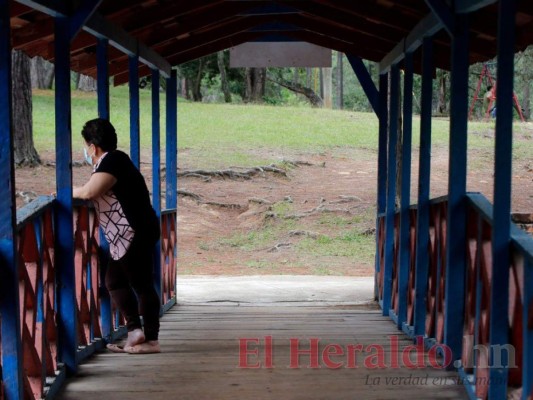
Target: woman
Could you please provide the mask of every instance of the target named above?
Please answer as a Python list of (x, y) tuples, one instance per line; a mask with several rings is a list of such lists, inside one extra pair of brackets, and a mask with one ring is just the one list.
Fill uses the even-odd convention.
[[(114, 128), (109, 121), (101, 119), (87, 121), (81, 133), (85, 141), (84, 151), (87, 162), (93, 165), (93, 172), (88, 182), (82, 187), (73, 188), (73, 197), (82, 199), (93, 200), (101, 226), (109, 243), (111, 256), (105, 279), (107, 287), (113, 300), (126, 320), (128, 332), (127, 340), (123, 348), (113, 344), (108, 345), (109, 349), (116, 352), (139, 353), (159, 353), (160, 349), (158, 340), (159, 326), (160, 300), (154, 287), (153, 276), (153, 260), (154, 246), (160, 235), (159, 221), (151, 205), (149, 193), (144, 179), (127, 154), (117, 149), (117, 136)], [(143, 316), (144, 332), (141, 325), (140, 315)]]

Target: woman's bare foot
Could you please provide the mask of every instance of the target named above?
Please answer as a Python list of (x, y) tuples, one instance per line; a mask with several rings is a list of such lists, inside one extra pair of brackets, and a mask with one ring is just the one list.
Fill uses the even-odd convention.
[(146, 341), (145, 336), (143, 330), (139, 328), (132, 331), (128, 332), (128, 336), (126, 342), (124, 346), (124, 349), (133, 347)]
[(148, 341), (141, 343), (131, 347), (126, 347), (124, 348), (125, 352), (132, 354), (145, 354), (160, 353), (161, 351), (160, 346), (158, 341)]

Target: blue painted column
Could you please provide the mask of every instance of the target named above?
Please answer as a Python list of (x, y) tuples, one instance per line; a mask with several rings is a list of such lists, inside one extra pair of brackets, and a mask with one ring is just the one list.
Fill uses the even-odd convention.
[(22, 355), (20, 323), (19, 284), (16, 251), (16, 220), (15, 181), (13, 151), (12, 108), (11, 86), (11, 57), (9, 0), (0, 0), (0, 175), (4, 181), (1, 186), (0, 205), (0, 313), (2, 317), (1, 326), (1, 350), (2, 376), (6, 397), (15, 400), (23, 399)]
[[(97, 45), (97, 87), (98, 117), (109, 120), (110, 118), (109, 93), (108, 53), (108, 40), (99, 38)], [(100, 280), (102, 287), (100, 291), (102, 334), (104, 338), (109, 338), (114, 329), (113, 324), (111, 300), (110, 296), (105, 286), (105, 278), (107, 267), (109, 249), (109, 245), (101, 228), (99, 233), (100, 243), (100, 247), (102, 251), (101, 257), (100, 274)]]
[(346, 54), (346, 57), (358, 79), (358, 80), (366, 95), (369, 102), (373, 109), (377, 115), (379, 111), (379, 95), (377, 91), (374, 83), (371, 76), (368, 71), (361, 58), (350, 54)]
[(400, 330), (407, 317), (407, 295), (410, 260), (410, 215), (409, 211), (410, 203), (412, 135), (413, 86), (413, 53), (406, 53), (404, 61), (405, 72), (404, 77), (403, 133), (402, 148), (401, 191), (399, 258), (398, 283), (399, 297), (397, 326)]
[[(512, 181), (513, 103), (514, 73), (514, 57), (516, 0), (499, 1), (498, 46), (497, 97), (495, 145), (494, 184), (494, 207), (492, 237), (492, 280), (490, 318), (490, 336), (491, 350), (496, 351), (495, 347), (503, 346), (509, 344), (508, 329), (508, 323), (510, 256), (510, 222)], [(489, 389), (489, 399), (496, 399), (505, 398), (507, 391), (508, 368), (490, 368), (491, 385)], [(502, 365), (507, 366), (508, 362), (508, 352), (502, 352)], [(491, 361), (495, 356), (491, 354)]]
[[(158, 70), (152, 70), (152, 175), (153, 179), (152, 194), (152, 202), (158, 218), (161, 216), (161, 185), (160, 166), (161, 162), (160, 149), (160, 100), (159, 89), (160, 75)], [(155, 244), (154, 269), (154, 276), (156, 291), (161, 299), (162, 288), (160, 240)]]
[(99, 37), (97, 47), (97, 87), (98, 109), (98, 117), (109, 120), (110, 118), (109, 95), (109, 83), (108, 60), (108, 40), (100, 38)]
[(75, 278), (73, 224), (72, 181), (72, 154), (70, 58), (69, 19), (61, 17), (55, 17), (55, 103), (56, 147), (56, 182), (57, 196), (56, 219), (56, 253), (55, 251), (58, 285), (58, 301), (59, 360), (65, 364), (70, 373), (76, 372), (77, 332), (77, 313), (75, 285)]
[(176, 71), (172, 70), (171, 78), (167, 78), (166, 97), (166, 209), (175, 209), (177, 206), (177, 78)]
[(381, 215), (385, 213), (386, 203), (386, 190), (387, 168), (387, 140), (388, 118), (388, 74), (382, 74), (379, 78), (379, 124), (378, 153), (377, 206), (376, 233), (376, 247), (375, 270), (375, 299), (378, 300), (378, 288), (377, 281), (380, 267), (379, 240), (379, 219)]
[(396, 203), (396, 182), (397, 160), (398, 121), (399, 113), (399, 66), (396, 64), (391, 67), (390, 107), (389, 116), (388, 143), (387, 176), (386, 199), (385, 226), (385, 262), (383, 296), (383, 315), (389, 315), (391, 303), (392, 289), (392, 272), (395, 261), (394, 255), (395, 221)]
[(138, 168), (140, 168), (140, 117), (139, 94), (139, 88), (138, 65), (139, 61), (137, 56), (129, 56), (129, 79), (130, 113), (130, 156), (134, 164)]
[(467, 125), (468, 119), (469, 37), (467, 15), (456, 15), (455, 34), (452, 40), (452, 58), (451, 81), (449, 160), (448, 205), (446, 267), (444, 342), (450, 349), (454, 360), (461, 357), (464, 314), (464, 303), (466, 256), (466, 184), (467, 162)]
[(426, 311), (426, 300), (428, 280), (429, 258), (428, 250), (429, 238), (429, 221), (431, 161), (432, 112), (433, 80), (433, 38), (424, 38), (423, 45), (423, 66), (421, 100), (420, 133), (419, 164), (418, 191), (418, 204), (416, 238), (417, 245), (416, 252), (415, 294), (414, 311), (414, 336), (424, 335), (425, 331)]
[(160, 147), (160, 99), (159, 88), (160, 74), (158, 70), (152, 70), (152, 163), (153, 167), (152, 171), (153, 181), (152, 191), (153, 195), (153, 206), (158, 216), (161, 214), (161, 181), (160, 166), (161, 162)]
[[(526, 399), (533, 393), (533, 383), (530, 378), (533, 373), (533, 331), (529, 329), (523, 329), (522, 335), (523, 351), (523, 366), (522, 375), (523, 393)], [(533, 267), (533, 257), (525, 257), (523, 272), (521, 278), (523, 279), (524, 287), (522, 294), (523, 304), (532, 304), (533, 300), (533, 276), (530, 272)], [(529, 313), (523, 311), (522, 316), (522, 327), (528, 327)]]

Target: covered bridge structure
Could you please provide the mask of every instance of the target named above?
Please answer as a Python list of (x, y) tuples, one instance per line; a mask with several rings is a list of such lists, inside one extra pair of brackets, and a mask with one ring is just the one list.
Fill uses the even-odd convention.
[[(74, 374), (89, 355), (125, 332), (100, 279), (105, 264), (99, 248), (105, 248), (93, 210), (85, 204), (76, 204), (72, 198), (71, 69), (98, 79), (97, 116), (113, 119), (109, 104), (109, 79), (116, 85), (130, 83), (130, 155), (137, 167), (140, 163), (138, 78), (151, 75), (154, 83), (166, 78), (166, 170), (164, 207), (161, 198), (160, 168), (153, 168), (153, 205), (163, 221), (156, 284), (165, 311), (175, 303), (177, 212), (177, 127), (176, 72), (171, 67), (242, 43), (256, 41), (302, 41), (345, 52), (379, 120), (375, 294), (383, 316), (391, 317), (389, 336), (403, 331), (407, 337), (431, 347), (438, 343), (443, 361), (461, 376), (465, 395), (471, 398), (505, 399), (509, 390), (519, 390), (523, 399), (531, 399), (533, 378), (533, 240), (510, 222), (513, 127), (513, 77), (515, 53), (533, 43), (533, 3), (529, 0), (368, 0), (348, 1), (326, 0), (133, 0), (129, 1), (95, 0), (0, 0), (0, 175), (4, 183), (0, 185), (0, 317), (1, 332), (0, 399), (5, 400), (53, 398), (68, 373)], [(11, 102), (11, 49), (19, 49), (31, 56), (41, 55), (55, 64), (55, 119), (57, 198), (42, 197), (21, 210), (16, 210)], [(468, 65), (497, 57), (498, 73), (493, 203), (482, 195), (466, 192), (468, 117)], [(451, 103), (448, 195), (444, 198), (430, 199), (432, 95), (435, 67), (451, 71)], [(422, 74), (418, 192), (417, 205), (410, 204), (413, 76)], [(153, 164), (160, 164), (159, 90), (154, 84), (152, 136)], [(362, 59), (379, 62), (379, 83), (375, 85)], [(369, 398), (399, 398), (389, 387), (387, 396), (376, 389)], [(401, 176), (401, 204), (395, 205), (397, 176)], [(402, 147), (397, 147), (399, 112), (403, 125)], [(439, 393), (425, 396), (421, 387), (408, 396), (435, 398)], [(341, 398), (332, 384), (328, 398)], [(353, 381), (353, 397), (364, 384)], [(173, 313), (175, 320), (188, 317), (178, 311)], [(403, 159), (401, 171), (397, 171), (397, 156)], [(214, 392), (224, 398), (222, 386)], [(343, 328), (358, 330), (357, 324)], [(402, 83), (404, 96), (399, 107)]]

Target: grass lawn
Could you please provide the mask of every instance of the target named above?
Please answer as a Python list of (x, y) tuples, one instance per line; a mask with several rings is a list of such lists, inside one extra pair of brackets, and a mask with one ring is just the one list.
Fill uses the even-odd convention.
[[(196, 167), (207, 168), (219, 168), (231, 165), (255, 165), (276, 161), (275, 157), (263, 159), (257, 157), (259, 148), (261, 154), (291, 151), (318, 152), (335, 148), (351, 148), (355, 147), (376, 150), (378, 123), (375, 114), (301, 107), (281, 107), (257, 105), (207, 104), (190, 102), (180, 99), (178, 105), (178, 148), (192, 152), (197, 163)], [(35, 91), (33, 99), (34, 138), (37, 151), (50, 151), (54, 149), (54, 91)], [(111, 118), (119, 136), (119, 147), (128, 149), (129, 145), (129, 100), (127, 87), (111, 88)], [(84, 122), (97, 116), (96, 94), (73, 91), (72, 112), (73, 148), (80, 148), (82, 144), (80, 132)], [(483, 133), (493, 130), (494, 122), (470, 122), (469, 148), (487, 150), (494, 147), (494, 137)], [(148, 151), (151, 147), (151, 94), (149, 90), (140, 90), (141, 126), (141, 146)], [(433, 122), (432, 146), (448, 146), (449, 120), (437, 117)], [(533, 153), (533, 140), (515, 140), (515, 158), (530, 157)], [(165, 95), (161, 92), (161, 145), (165, 146)], [(531, 139), (533, 130), (529, 124), (516, 124), (515, 132), (520, 136)], [(413, 146), (417, 147), (419, 143), (419, 117), (414, 116)]]

